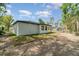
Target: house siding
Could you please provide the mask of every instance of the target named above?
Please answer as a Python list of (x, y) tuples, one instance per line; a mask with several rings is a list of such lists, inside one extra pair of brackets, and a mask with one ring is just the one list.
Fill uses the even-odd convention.
[(17, 34), (17, 24), (15, 24), (12, 29), (13, 29), (12, 32), (16, 34)]
[(32, 24), (24, 23), (19, 23), (18, 28), (19, 29), (18, 32), (19, 35), (23, 35), (34, 34), (38, 34), (39, 32), (39, 25)]
[[(17, 36), (22, 35), (24, 35), (37, 34), (45, 33), (52, 32), (51, 26), (47, 25), (41, 25), (28, 23), (17, 22), (17, 23), (13, 25), (13, 34), (14, 32)], [(44, 30), (41, 30), (41, 26), (44, 26)], [(47, 30), (45, 30), (45, 26), (47, 26)], [(48, 29), (48, 27), (49, 27), (49, 28)]]

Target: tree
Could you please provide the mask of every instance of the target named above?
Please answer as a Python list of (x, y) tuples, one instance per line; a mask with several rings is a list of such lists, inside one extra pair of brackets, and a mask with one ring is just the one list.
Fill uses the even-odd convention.
[(62, 21), (65, 26), (66, 26), (66, 30), (67, 29), (71, 32), (78, 32), (79, 30), (79, 24), (78, 26), (79, 22), (79, 16), (78, 18), (79, 14), (79, 5), (78, 7), (79, 4), (74, 3), (70, 4), (72, 3), (68, 4), (63, 4), (61, 7), (62, 12), (63, 10)]
[(0, 16), (2, 16), (6, 11), (6, 5), (4, 3), (0, 3)]
[(40, 17), (39, 22), (41, 24), (45, 24), (45, 23)]
[(0, 35), (4, 33), (4, 27), (2, 23), (4, 23), (2, 21), (2, 17), (5, 13), (6, 11), (6, 7), (4, 3), (0, 3)]
[(2, 16), (5, 14), (6, 10), (6, 5), (4, 3), (0, 3), (0, 26), (2, 23)]
[(2, 17), (3, 21), (2, 21), (5, 27), (5, 30), (8, 31), (9, 31), (9, 30), (11, 26), (12, 21), (13, 23), (13, 17), (10, 15), (6, 15)]

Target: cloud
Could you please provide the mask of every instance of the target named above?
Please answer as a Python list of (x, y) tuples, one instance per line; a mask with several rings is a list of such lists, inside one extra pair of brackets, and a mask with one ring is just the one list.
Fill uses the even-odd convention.
[(62, 5), (62, 3), (51, 3), (46, 6), (48, 9), (57, 9), (61, 7)]
[(52, 6), (50, 5), (45, 6), (47, 7), (47, 8), (49, 12), (52, 8)]
[(32, 15), (32, 12), (27, 10), (19, 10), (20, 16), (28, 16)]
[(58, 3), (54, 4), (54, 6), (61, 7), (62, 5), (62, 3)]
[(61, 7), (62, 5), (62, 3), (56, 3), (55, 5), (54, 3), (54, 8), (57, 9)]
[(36, 15), (44, 17), (47, 17), (52, 14), (48, 11), (38, 11), (37, 10)]
[(45, 7), (50, 8), (53, 6), (48, 5)]
[(12, 8), (12, 6), (10, 5), (5, 5), (9, 8)]
[(9, 15), (13, 14), (12, 13), (10, 9), (7, 9), (7, 10), (6, 14)]

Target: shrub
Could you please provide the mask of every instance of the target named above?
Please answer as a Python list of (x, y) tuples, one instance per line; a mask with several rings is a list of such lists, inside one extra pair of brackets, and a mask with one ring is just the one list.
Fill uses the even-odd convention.
[(15, 36), (17, 35), (11, 32), (10, 32), (6, 34), (9, 36)]
[(2, 26), (0, 26), (0, 35), (2, 35), (6, 32), (4, 32), (4, 27)]
[(0, 30), (0, 35), (3, 35), (5, 32), (2, 30)]

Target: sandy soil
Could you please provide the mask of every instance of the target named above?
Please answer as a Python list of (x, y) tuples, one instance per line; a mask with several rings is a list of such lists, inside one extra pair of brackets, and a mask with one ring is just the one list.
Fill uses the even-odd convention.
[(75, 36), (74, 34), (66, 33), (59, 33), (59, 36), (63, 36), (67, 38), (72, 41), (76, 42), (79, 41), (79, 36)]
[[(79, 54), (79, 37), (72, 34), (66, 33), (57, 33), (56, 36), (53, 36), (53, 34), (48, 34), (50, 37), (47, 39), (42, 39), (41, 37), (41, 40), (35, 38), (33, 39), (37, 39), (31, 42), (19, 45), (15, 46), (14, 46), (12, 42), (10, 42), (10, 40), (6, 38), (7, 39), (3, 39), (4, 43), (2, 45), (0, 42), (0, 55), (6, 55), (11, 56), (15, 55), (19, 56), (17, 55), (26, 56), (78, 56)], [(3, 37), (1, 38), (0, 39), (1, 40), (3, 38), (5, 38)]]

